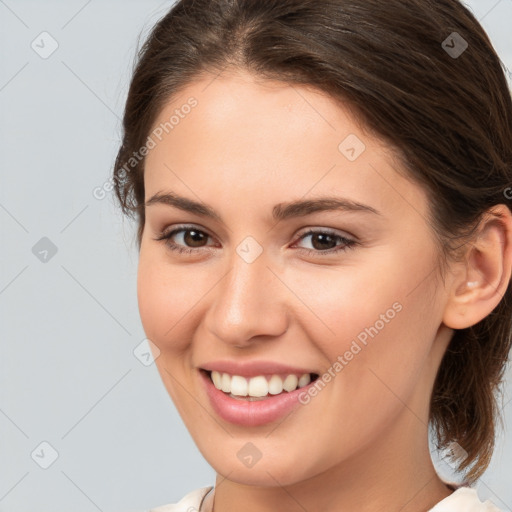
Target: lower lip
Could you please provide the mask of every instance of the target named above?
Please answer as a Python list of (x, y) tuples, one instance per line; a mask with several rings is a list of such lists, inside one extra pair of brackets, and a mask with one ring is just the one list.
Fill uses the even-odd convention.
[(276, 395), (271, 395), (267, 398), (255, 401), (250, 401), (242, 399), (235, 399), (215, 387), (208, 374), (201, 369), (199, 372), (205, 385), (206, 391), (213, 408), (218, 415), (225, 420), (231, 423), (243, 426), (260, 426), (277, 420), (289, 413), (300, 404), (299, 399), (300, 394), (308, 391), (308, 388), (313, 385), (315, 381), (303, 387), (290, 392), (286, 392)]

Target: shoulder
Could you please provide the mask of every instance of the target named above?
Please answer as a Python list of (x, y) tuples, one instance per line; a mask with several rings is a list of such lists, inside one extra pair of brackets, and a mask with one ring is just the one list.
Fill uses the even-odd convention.
[(213, 488), (211, 485), (193, 490), (187, 494), (178, 502), (173, 504), (169, 504), (150, 509), (148, 512), (199, 512), (201, 504), (205, 497)]
[(476, 489), (464, 486), (456, 489), (451, 495), (444, 499), (428, 512), (501, 512), (492, 502), (488, 500), (484, 502), (480, 501)]

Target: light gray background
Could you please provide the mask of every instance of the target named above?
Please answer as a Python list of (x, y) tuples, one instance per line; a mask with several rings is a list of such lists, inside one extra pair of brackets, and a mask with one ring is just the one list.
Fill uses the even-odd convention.
[[(138, 511), (180, 499), (189, 490), (214, 483), (214, 473), (200, 455), (170, 401), (154, 365), (146, 366), (132, 353), (145, 337), (138, 315), (136, 299), (137, 250), (134, 242), (135, 226), (121, 216), (108, 192), (103, 200), (94, 198), (93, 189), (108, 187), (112, 165), (120, 139), (120, 120), (137, 43), (172, 5), (172, 1), (140, 0), (84, 0), (52, 1), (0, 0), (0, 234), (1, 259), (0, 282), (1, 339), (0, 352), (0, 511)], [(499, 438), (493, 463), (478, 486), (481, 497), (490, 497), (504, 510), (512, 510), (512, 404), (505, 406), (507, 433)], [(468, 3), (487, 30), (503, 62), (512, 70), (512, 0), (475, 0)], [(55, 255), (49, 252), (44, 263), (33, 252), (33, 247), (45, 236), (58, 248)], [(35, 39), (40, 52), (51, 49), (52, 39), (58, 43), (58, 49), (45, 60), (30, 46)], [(510, 370), (504, 403), (512, 397)], [(59, 456), (47, 470), (39, 466), (50, 463), (53, 448)], [(437, 465), (442, 474), (448, 474), (449, 466), (441, 460)], [(45, 30), (52, 36), (38, 36)]]

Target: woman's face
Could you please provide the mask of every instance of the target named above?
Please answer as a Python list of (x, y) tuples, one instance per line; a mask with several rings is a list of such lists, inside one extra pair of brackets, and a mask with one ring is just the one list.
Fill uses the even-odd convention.
[[(265, 81), (241, 73), (203, 77), (188, 87), (161, 112), (150, 138), (145, 174), (146, 219), (141, 245), (138, 281), (139, 308), (146, 336), (158, 347), (157, 367), (168, 391), (201, 452), (216, 471), (236, 482), (274, 486), (297, 483), (333, 468), (379, 472), (378, 461), (386, 457), (417, 456), (426, 443), (429, 401), (435, 374), (451, 332), (442, 323), (447, 294), (436, 280), (437, 256), (433, 235), (427, 221), (427, 198), (423, 190), (397, 173), (387, 146), (362, 130), (350, 113), (327, 96), (309, 88)], [(217, 390), (210, 377), (214, 369), (220, 376)], [(319, 377), (309, 384), (303, 374)], [(248, 399), (243, 393), (268, 396)]]

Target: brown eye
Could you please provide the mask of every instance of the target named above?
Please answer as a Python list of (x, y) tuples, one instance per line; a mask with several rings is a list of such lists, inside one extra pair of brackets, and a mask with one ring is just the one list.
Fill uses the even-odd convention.
[(208, 236), (204, 233), (198, 230), (194, 229), (187, 229), (181, 230), (184, 234), (183, 236), (183, 240), (186, 245), (190, 247), (200, 247), (204, 246), (204, 242), (207, 242)]
[(331, 254), (346, 250), (353, 247), (358, 243), (355, 240), (349, 239), (333, 232), (319, 229), (320, 230), (311, 230), (305, 233), (300, 237), (299, 241), (303, 241), (309, 237), (312, 248), (299, 247), (299, 249), (303, 250), (309, 253), (320, 254)]
[(330, 249), (336, 247), (336, 241), (335, 237), (329, 234), (323, 233), (314, 233), (311, 237), (312, 246), (317, 250), (323, 250)]
[(168, 248), (179, 253), (185, 253), (190, 254), (201, 251), (202, 248), (209, 249), (210, 247), (207, 242), (210, 237), (207, 233), (192, 226), (181, 226), (169, 231), (162, 231), (158, 237), (154, 239), (158, 241), (163, 241)]

